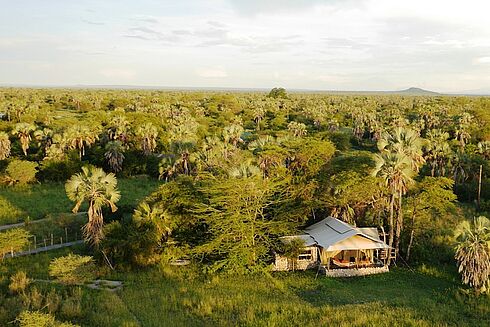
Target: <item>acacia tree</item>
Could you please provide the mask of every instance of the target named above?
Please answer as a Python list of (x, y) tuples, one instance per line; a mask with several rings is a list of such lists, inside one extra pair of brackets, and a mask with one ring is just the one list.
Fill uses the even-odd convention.
[(4, 132), (0, 132), (0, 160), (4, 160), (10, 156), (11, 148), (11, 142), (10, 142), (8, 134)]
[(273, 236), (287, 232), (291, 227), (287, 221), (280, 220), (268, 210), (278, 200), (274, 198), (277, 184), (256, 176), (249, 178), (229, 179), (212, 181), (201, 187), (201, 191), (209, 197), (207, 201), (196, 206), (195, 212), (203, 219), (207, 227), (206, 233), (210, 236), (202, 244), (194, 248), (194, 254), (199, 257), (203, 257), (213, 262), (212, 269), (217, 270), (223, 270), (231, 272), (240, 272), (253, 271), (273, 246)]
[(27, 123), (17, 123), (14, 127), (12, 134), (18, 137), (19, 138), (24, 155), (27, 156), (27, 151), (29, 148), (29, 144), (31, 140), (31, 133), (36, 129), (34, 125)]
[(463, 283), (473, 287), (477, 293), (487, 292), (489, 290), (490, 282), (490, 220), (483, 216), (474, 219), (472, 223), (465, 221), (459, 225), (455, 233), (456, 243), (457, 241), (455, 257), (458, 263), (458, 269), (462, 276)]
[(82, 168), (82, 172), (72, 176), (65, 185), (66, 192), (69, 199), (76, 203), (72, 211), (76, 213), (84, 202), (88, 202), (88, 222), (83, 228), (85, 240), (97, 247), (103, 237), (103, 220), (102, 207), (109, 206), (114, 213), (117, 209), (116, 204), (120, 198), (120, 194), (117, 188), (117, 179), (113, 173), (107, 174), (100, 168), (86, 166)]
[(432, 219), (446, 216), (455, 209), (455, 202), (457, 198), (452, 190), (454, 183), (451, 179), (442, 177), (425, 177), (423, 180), (417, 183), (407, 196), (407, 216), (410, 220), (410, 234), (406, 254), (406, 261), (409, 261), (413, 244), (416, 236), (423, 232), (426, 222)]

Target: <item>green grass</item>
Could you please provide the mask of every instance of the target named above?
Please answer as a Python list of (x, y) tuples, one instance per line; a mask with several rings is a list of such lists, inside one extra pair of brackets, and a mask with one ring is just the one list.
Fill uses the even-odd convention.
[[(482, 326), (490, 324), (490, 297), (472, 299), (462, 293), (455, 269), (446, 269), (421, 267), (415, 271), (397, 268), (390, 273), (359, 278), (337, 279), (322, 277), (315, 278), (315, 272), (276, 273), (271, 276), (223, 276), (205, 277), (192, 267), (159, 267), (140, 271), (111, 273), (104, 278), (124, 281), (124, 290), (115, 293), (83, 289), (82, 316), (71, 320), (85, 326), (283, 326), (447, 326)], [(6, 261), (0, 268), (3, 277), (20, 269), (25, 270), (30, 277), (47, 279), (47, 269), (50, 259), (70, 251), (66, 250)], [(7, 281), (5, 277), (0, 283), (0, 291), (6, 290)], [(6, 323), (0, 319), (0, 325)]]
[[(45, 183), (43, 184), (35, 184), (24, 188), (4, 187), (0, 187), (0, 225), (19, 222), (23, 222), (28, 217), (32, 220), (42, 219), (49, 214), (66, 213), (70, 212), (73, 207), (73, 203), (67, 198), (63, 183)], [(134, 179), (122, 179), (118, 180), (118, 188), (121, 192), (121, 199), (118, 204), (120, 207), (136, 206), (143, 199), (159, 186), (160, 182), (152, 179), (132, 178)]]

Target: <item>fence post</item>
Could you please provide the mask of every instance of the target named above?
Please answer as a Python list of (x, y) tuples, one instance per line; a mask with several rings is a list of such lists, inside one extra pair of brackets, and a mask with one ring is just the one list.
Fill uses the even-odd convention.
[(34, 249), (38, 248), (37, 247), (37, 238), (35, 234), (34, 236)]
[(63, 244), (63, 239), (64, 238), (60, 237), (60, 244)]
[(65, 241), (68, 242), (68, 236), (67, 229), (65, 226)]
[(53, 244), (53, 235), (51, 232), (51, 247)]

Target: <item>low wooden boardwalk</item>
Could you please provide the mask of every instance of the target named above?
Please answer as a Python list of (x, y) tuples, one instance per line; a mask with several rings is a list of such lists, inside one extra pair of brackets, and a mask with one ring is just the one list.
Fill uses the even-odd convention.
[(84, 243), (84, 241), (82, 240), (77, 240), (79, 241), (75, 241), (58, 244), (50, 245), (45, 247), (41, 247), (34, 249), (31, 250), (14, 253), (13, 254), (9, 253), (5, 255), (5, 258), (9, 258), (23, 256), (45, 252), (61, 248), (68, 247)]

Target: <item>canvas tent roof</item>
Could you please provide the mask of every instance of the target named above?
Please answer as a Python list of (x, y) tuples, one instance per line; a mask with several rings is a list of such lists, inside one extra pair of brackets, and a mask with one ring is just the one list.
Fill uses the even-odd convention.
[(366, 249), (386, 249), (390, 247), (379, 239), (377, 228), (357, 228), (344, 222), (332, 217), (329, 217), (308, 227), (304, 230), (315, 242), (327, 251)]

